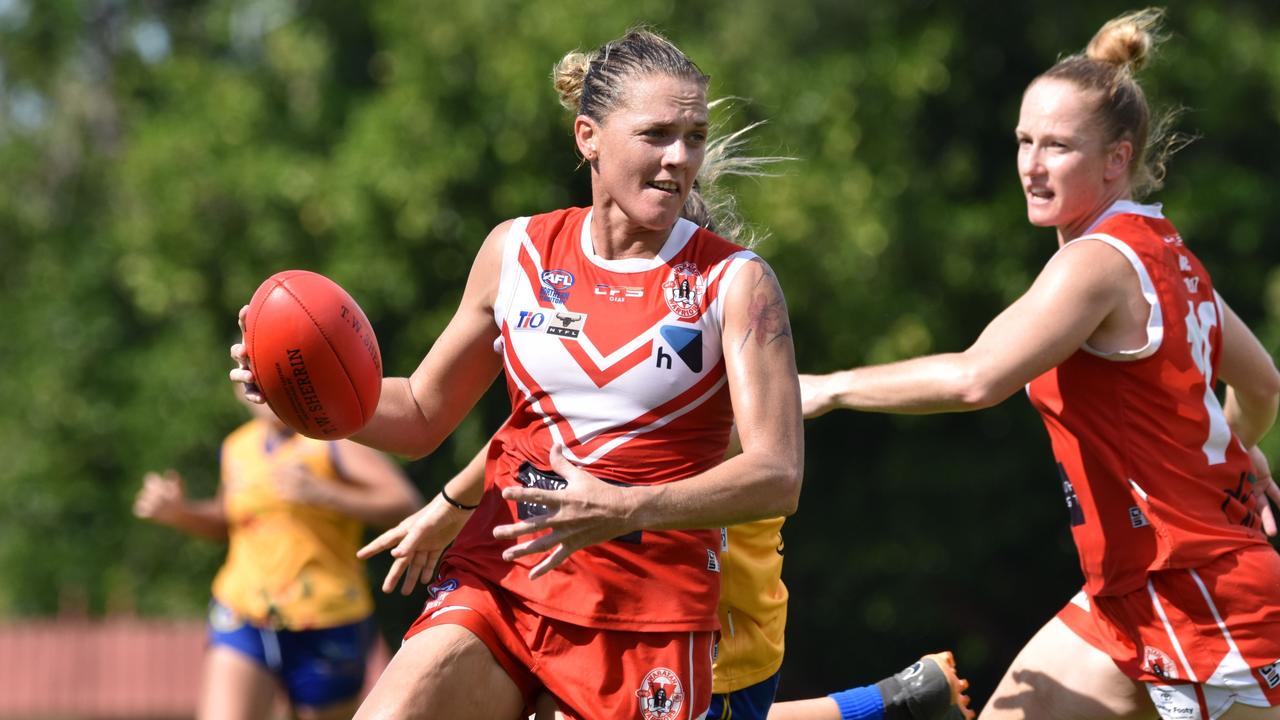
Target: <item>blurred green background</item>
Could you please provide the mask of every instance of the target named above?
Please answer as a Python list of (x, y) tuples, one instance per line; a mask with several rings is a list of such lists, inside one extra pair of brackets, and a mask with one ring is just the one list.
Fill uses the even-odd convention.
[[(662, 0), (592, 3), (527, 0), (312, 0), (0, 0), (0, 519), (0, 619), (75, 613), (198, 616), (223, 549), (134, 520), (128, 510), (144, 470), (173, 466), (185, 473), (193, 496), (214, 492), (218, 442), (243, 418), (226, 382), (236, 312), (266, 275), (294, 266), (329, 274), (357, 297), (377, 329), (389, 373), (409, 374), (453, 312), (470, 260), (489, 227), (506, 218), (589, 201), (588, 178), (572, 151), (570, 123), (550, 88), (549, 69), (568, 49), (595, 47), (640, 21), (662, 30), (713, 76), (712, 96), (738, 96), (730, 126), (768, 119), (754, 134), (753, 153), (796, 157), (775, 177), (732, 184), (747, 218), (772, 236), (757, 248), (777, 270), (789, 299), (801, 369), (822, 371), (967, 346), (991, 317), (1024, 290), (1055, 247), (1053, 231), (1027, 226), (1015, 171), (1013, 129), (1023, 86), (1061, 54), (1079, 50), (1105, 20), (1132, 7), (1114, 2)], [(1016, 397), (990, 411), (958, 416), (898, 417), (837, 413), (808, 423), (808, 472), (799, 514), (786, 524), (786, 580), (794, 593), (781, 698), (799, 697), (875, 680), (928, 650), (953, 647), (981, 702), (1022, 642), (1079, 588), (1080, 578), (1045, 432), (1024, 398)], [(1280, 159), (1280, 6), (1263, 1), (1189, 0), (1170, 5), (1171, 40), (1144, 78), (1155, 104), (1188, 108), (1178, 128), (1200, 138), (1175, 158), (1161, 200), (1226, 297), (1273, 351), (1280, 342), (1280, 246), (1268, 239), (1280, 218), (1273, 196)], [(500, 383), (439, 453), (408, 466), (416, 483), (430, 493), (470, 456), (507, 413)], [(388, 636), (399, 636), (421, 600), (383, 599), (379, 615)]]

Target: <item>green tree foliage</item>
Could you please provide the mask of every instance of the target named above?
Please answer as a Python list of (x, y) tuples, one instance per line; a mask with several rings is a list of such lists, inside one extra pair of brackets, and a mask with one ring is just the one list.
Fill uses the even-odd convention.
[[(640, 0), (616, 4), (513, 0), (341, 2), (337, 0), (207, 0), (173, 3), (114, 0), (0, 0), (0, 298), (5, 328), (0, 381), (0, 617), (74, 610), (197, 614), (222, 550), (131, 519), (129, 505), (144, 470), (172, 466), (184, 471), (195, 496), (214, 492), (218, 441), (241, 417), (225, 380), (236, 312), (265, 276), (298, 266), (331, 275), (353, 293), (376, 325), (389, 371), (408, 374), (452, 314), (473, 254), (490, 227), (505, 218), (588, 201), (588, 187), (549, 82), (549, 68), (567, 49), (596, 46), (640, 21), (666, 32), (713, 76), (712, 94), (739, 96), (731, 126), (764, 118), (753, 152), (796, 157), (775, 177), (734, 184), (746, 217), (772, 236), (757, 249), (774, 264), (788, 293), (801, 367), (821, 371), (967, 346), (988, 319), (1020, 293), (1054, 249), (1053, 232), (1027, 226), (1014, 169), (1012, 131), (1022, 87), (1061, 53), (1079, 49), (1102, 22), (1125, 8), (1112, 3), (809, 2)], [(983, 697), (1021, 642), (1080, 584), (1044, 431), (1024, 400), (1018, 398), (977, 415), (920, 418), (835, 414), (810, 423), (807, 481), (800, 514), (787, 525), (787, 576), (794, 597), (783, 695), (809, 694), (873, 679), (929, 648), (954, 646)], [(1169, 15), (1173, 39), (1145, 77), (1155, 102), (1187, 107), (1179, 128), (1200, 138), (1176, 158), (1162, 199), (1231, 302), (1273, 349), (1280, 341), (1280, 250), (1266, 238), (1280, 214), (1272, 199), (1280, 96), (1280, 33), (1271, 4), (1188, 0)], [(500, 383), (443, 449), (409, 468), (419, 485), (432, 490), (465, 460), (506, 415)], [(412, 605), (391, 603), (382, 614), (391, 633), (403, 629)]]

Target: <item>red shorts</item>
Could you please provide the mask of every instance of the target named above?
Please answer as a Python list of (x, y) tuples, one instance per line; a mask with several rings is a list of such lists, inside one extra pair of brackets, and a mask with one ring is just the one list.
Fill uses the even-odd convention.
[(1236, 702), (1259, 707), (1280, 706), (1280, 557), (1272, 547), (1258, 545), (1230, 552), (1199, 568), (1150, 572), (1146, 588), (1125, 595), (1088, 597), (1081, 591), (1057, 616), (1080, 637), (1109, 655), (1127, 676), (1146, 685), (1162, 717), (1217, 718)]
[(566, 719), (696, 720), (706, 715), (711, 699), (714, 632), (635, 632), (589, 628), (550, 618), (531, 611), (519, 599), (484, 579), (444, 566), (438, 578), (428, 589), (431, 598), (405, 635), (406, 639), (431, 626), (450, 624), (465, 627), (482, 640), (525, 697), (526, 704), (531, 708), (538, 692), (544, 688), (556, 698)]

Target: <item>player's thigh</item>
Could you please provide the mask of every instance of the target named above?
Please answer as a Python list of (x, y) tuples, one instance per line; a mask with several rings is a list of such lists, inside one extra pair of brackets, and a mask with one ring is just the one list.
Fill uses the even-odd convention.
[(469, 630), (457, 625), (439, 625), (427, 628), (409, 638), (395, 654), (355, 716), (358, 720), (411, 719), (441, 717), (441, 712), (459, 720), (514, 720), (520, 716), (524, 703), (520, 690), (494, 658), (485, 644)]
[(258, 661), (235, 649), (222, 645), (211, 645), (204, 656), (199, 704), (197, 717), (201, 720), (266, 720), (271, 713), (277, 690), (276, 678)]
[(1265, 708), (1250, 706), (1237, 702), (1222, 716), (1220, 720), (1280, 720), (1280, 706)]
[(1149, 720), (1157, 717), (1144, 687), (1125, 676), (1107, 655), (1086, 642), (1055, 617), (1048, 622), (1020, 651), (980, 715), (978, 720), (1084, 720), (1120, 718), (1127, 720)]

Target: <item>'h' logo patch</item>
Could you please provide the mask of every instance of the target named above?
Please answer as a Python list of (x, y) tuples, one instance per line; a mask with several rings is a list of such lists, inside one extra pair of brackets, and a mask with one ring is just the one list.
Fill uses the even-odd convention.
[(702, 343), (702, 334), (700, 330), (677, 326), (662, 326), (660, 330), (662, 336), (672, 347), (680, 358), (694, 373), (701, 373), (703, 368)]

